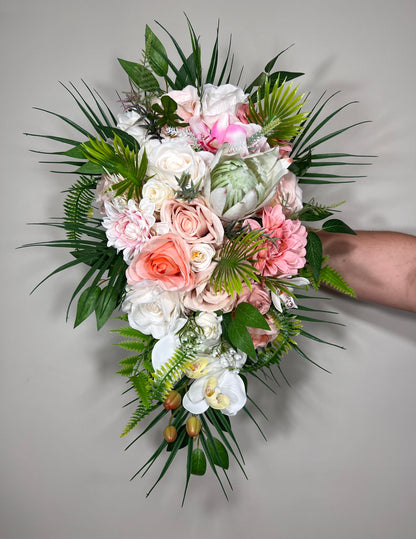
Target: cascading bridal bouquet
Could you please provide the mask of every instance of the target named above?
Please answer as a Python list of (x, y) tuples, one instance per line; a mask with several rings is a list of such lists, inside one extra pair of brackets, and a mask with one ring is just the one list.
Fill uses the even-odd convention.
[(303, 202), (300, 184), (329, 184), (353, 177), (320, 172), (322, 167), (352, 164), (357, 156), (343, 153), (316, 153), (317, 147), (358, 124), (317, 135), (347, 104), (324, 116), (323, 111), (332, 97), (319, 99), (309, 112), (304, 112), (306, 101), (291, 81), (303, 74), (273, 70), (279, 55), (275, 56), (245, 89), (232, 83), (232, 59), (230, 48), (220, 64), (218, 30), (206, 73), (202, 68), (199, 39), (189, 21), (190, 49), (187, 54), (164, 27), (180, 59), (176, 65), (152, 30), (146, 26), (144, 55), (140, 63), (119, 60), (130, 81), (130, 90), (120, 99), (122, 111), (116, 118), (100, 96), (84, 83), (88, 99), (73, 85), (66, 87), (91, 125), (88, 129), (61, 115), (46, 110), (74, 128), (80, 140), (37, 134), (67, 146), (65, 150), (53, 153), (79, 177), (67, 192), (63, 218), (45, 224), (63, 229), (66, 239), (29, 244), (69, 248), (72, 259), (47, 276), (80, 264), (87, 270), (73, 294), (68, 309), (77, 297), (76, 327), (95, 311), (98, 330), (120, 308), (124, 325), (116, 331), (125, 339), (118, 345), (133, 354), (121, 361), (120, 374), (127, 377), (136, 407), (122, 435), (129, 433), (145, 417), (149, 422), (134, 441), (154, 427), (160, 430), (161, 444), (137, 473), (146, 473), (161, 454), (167, 457), (155, 484), (163, 477), (179, 450), (187, 448), (185, 495), (191, 475), (203, 475), (209, 465), (227, 496), (220, 471), (226, 473), (231, 455), (243, 471), (243, 458), (229, 419), (243, 409), (257, 425), (246, 401), (257, 407), (247, 388), (250, 374), (267, 384), (275, 378), (274, 367), (280, 370), (280, 360), (291, 349), (312, 361), (298, 343), (298, 336), (326, 342), (302, 328), (305, 322), (318, 321), (322, 312), (304, 305), (310, 297), (308, 287), (318, 289), (322, 282), (346, 294), (355, 294), (323, 256), (318, 231), (354, 233), (344, 222), (331, 217), (339, 205), (325, 206), (311, 200)]

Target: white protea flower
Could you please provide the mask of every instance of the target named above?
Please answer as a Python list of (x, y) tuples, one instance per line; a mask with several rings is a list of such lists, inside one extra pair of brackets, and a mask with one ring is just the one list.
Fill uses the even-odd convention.
[(279, 159), (279, 147), (275, 147), (263, 153), (242, 157), (238, 155), (229, 155), (225, 152), (228, 148), (224, 148), (218, 153), (211, 166), (211, 172), (205, 181), (204, 190), (212, 208), (224, 221), (240, 220), (253, 214), (272, 200), (277, 185), (280, 179), (287, 171), (291, 161), (285, 158)]

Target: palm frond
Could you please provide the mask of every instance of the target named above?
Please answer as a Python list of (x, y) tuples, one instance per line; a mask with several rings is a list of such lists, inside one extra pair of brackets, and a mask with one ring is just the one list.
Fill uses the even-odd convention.
[(117, 197), (125, 193), (128, 199), (135, 198), (137, 201), (140, 197), (141, 189), (146, 177), (147, 165), (148, 162), (145, 150), (139, 163), (138, 152), (124, 144), (121, 138), (115, 134), (113, 146), (101, 139), (90, 139), (89, 143), (82, 146), (83, 152), (86, 157), (92, 164), (97, 165), (102, 168), (102, 172), (107, 172), (111, 174), (116, 174), (124, 178), (112, 186)]
[(262, 126), (262, 134), (268, 138), (269, 143), (276, 145), (279, 140), (288, 140), (298, 135), (302, 128), (302, 123), (306, 120), (307, 114), (300, 112), (303, 101), (303, 95), (297, 95), (298, 87), (293, 88), (291, 83), (285, 83), (278, 78), (272, 87), (269, 77), (266, 77), (264, 84), (256, 91), (256, 100), (250, 99), (249, 106), (249, 117), (251, 121)]
[(224, 244), (220, 252), (219, 258), (211, 276), (211, 282), (216, 293), (223, 289), (229, 294), (233, 296), (242, 292), (243, 288), (241, 283), (245, 282), (250, 289), (252, 280), (259, 282), (260, 278), (259, 274), (252, 262), (255, 254), (264, 249), (266, 239), (263, 230), (259, 230), (246, 230), (230, 239)]

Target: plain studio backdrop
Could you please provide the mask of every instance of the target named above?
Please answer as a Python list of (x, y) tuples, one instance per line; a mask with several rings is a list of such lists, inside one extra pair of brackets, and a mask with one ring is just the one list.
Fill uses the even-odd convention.
[(81, 78), (99, 91), (118, 113), (117, 93), (128, 89), (128, 82), (116, 59), (138, 60), (141, 56), (146, 22), (167, 42), (154, 20), (162, 22), (183, 44), (187, 43), (186, 11), (200, 37), (206, 59), (210, 54), (217, 22), (221, 19), (222, 53), (232, 32), (236, 75), (244, 64), (242, 83), (248, 83), (276, 53), (295, 43), (279, 60), (279, 68), (306, 73), (299, 81), (303, 92), (311, 91), (311, 104), (324, 91), (342, 90), (332, 107), (358, 100), (333, 122), (334, 129), (363, 120), (373, 121), (344, 135), (327, 149), (378, 156), (370, 167), (357, 166), (354, 173), (367, 176), (351, 184), (305, 189), (305, 200), (313, 195), (322, 202), (345, 201), (342, 218), (354, 228), (399, 231), (416, 234), (415, 119), (416, 72), (414, 68), (416, 3), (412, 0), (390, 3), (377, 0), (309, 0), (246, 2), (239, 0), (179, 1), (5, 0), (0, 1), (1, 87), (2, 275), (2, 321), (0, 478), (0, 539), (212, 538), (362, 539), (414, 538), (416, 521), (415, 406), (416, 352), (414, 315), (334, 296), (323, 305), (339, 312), (337, 319), (346, 325), (313, 327), (322, 337), (345, 346), (346, 350), (304, 342), (313, 359), (333, 374), (328, 374), (292, 353), (281, 363), (291, 387), (282, 382), (274, 395), (260, 384), (250, 384), (251, 394), (269, 417), (269, 422), (254, 413), (268, 439), (267, 443), (243, 412), (233, 421), (246, 461), (247, 482), (234, 463), (229, 473), (234, 489), (226, 502), (213, 475), (192, 478), (184, 509), (180, 508), (185, 476), (185, 459), (180, 457), (148, 499), (144, 497), (163, 461), (145, 478), (128, 481), (155, 448), (162, 433), (155, 431), (124, 452), (128, 441), (119, 437), (132, 409), (123, 408), (124, 379), (115, 374), (122, 352), (112, 344), (118, 339), (105, 328), (97, 334), (93, 318), (73, 331), (74, 311), (65, 323), (66, 304), (82, 273), (75, 271), (54, 276), (29, 297), (30, 290), (51, 270), (70, 259), (64, 251), (43, 249), (15, 250), (22, 243), (59, 237), (53, 229), (25, 225), (61, 215), (62, 194), (72, 177), (50, 174), (51, 165), (38, 165), (39, 156), (28, 151), (50, 149), (49, 141), (24, 137), (24, 131), (69, 136), (72, 131), (56, 118), (32, 108), (40, 107), (81, 119), (68, 93), (58, 82), (81, 84)]

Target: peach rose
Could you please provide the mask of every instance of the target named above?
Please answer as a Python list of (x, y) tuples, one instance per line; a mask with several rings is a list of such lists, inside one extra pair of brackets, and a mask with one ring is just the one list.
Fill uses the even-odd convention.
[(127, 281), (129, 285), (133, 285), (138, 282), (145, 280), (156, 282), (162, 289), (172, 291), (181, 291), (190, 290), (194, 285), (194, 276), (190, 267), (190, 254), (189, 247), (184, 240), (177, 235), (172, 233), (168, 233), (158, 237), (154, 237), (147, 242), (145, 246), (133, 260), (126, 271)]
[(268, 312), (271, 304), (271, 299), (269, 291), (265, 289), (265, 287), (261, 285), (256, 283), (252, 283), (252, 288), (251, 292), (246, 284), (243, 284), (243, 292), (239, 295), (237, 300), (237, 304), (244, 302), (249, 303), (259, 310), (260, 313), (264, 315)]
[(204, 243), (213, 244), (218, 246), (222, 244), (224, 233), (223, 227), (219, 217), (208, 208), (205, 202), (202, 198), (197, 198), (188, 203), (184, 201), (173, 199), (165, 200), (162, 205), (160, 215), (160, 220), (170, 224), (172, 230), (186, 240), (189, 244), (198, 243)]

